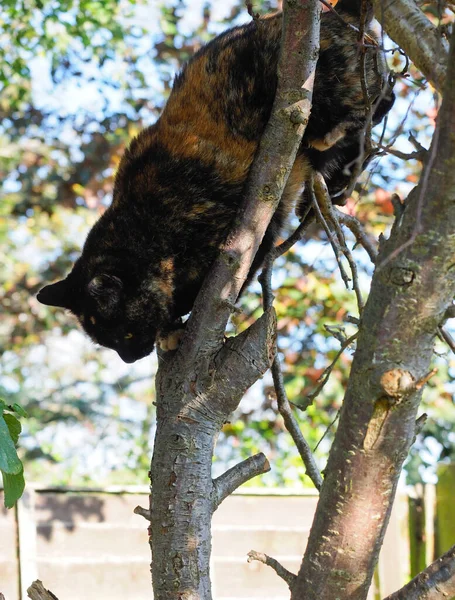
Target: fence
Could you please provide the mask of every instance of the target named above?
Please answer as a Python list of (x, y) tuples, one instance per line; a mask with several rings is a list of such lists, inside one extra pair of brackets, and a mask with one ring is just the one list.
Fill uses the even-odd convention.
[[(147, 489), (130, 488), (99, 491), (55, 490), (29, 487), (15, 511), (0, 510), (0, 590), (7, 600), (26, 600), (26, 588), (37, 577), (62, 600), (100, 600), (148, 600), (152, 597), (149, 567), (150, 559), (145, 519), (132, 513), (136, 505), (147, 505)], [(213, 527), (212, 579), (215, 600), (289, 600), (289, 592), (285, 584), (270, 568), (258, 563), (246, 563), (246, 554), (250, 549), (260, 550), (275, 557), (290, 570), (297, 572), (307, 539), (318, 497), (313, 494), (266, 493), (238, 493), (225, 500), (214, 516)], [(409, 576), (408, 497), (398, 496), (382, 551), (375, 582), (380, 591), (372, 590), (370, 596), (372, 600), (398, 589)]]

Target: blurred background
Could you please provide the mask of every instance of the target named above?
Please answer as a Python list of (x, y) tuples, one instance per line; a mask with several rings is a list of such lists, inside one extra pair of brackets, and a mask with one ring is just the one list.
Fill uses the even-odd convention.
[[(124, 149), (137, 132), (157, 119), (181, 65), (205, 42), (228, 27), (249, 20), (243, 1), (207, 2), (198, 1), (110, 0), (99, 2), (66, 0), (17, 2), (5, 0), (0, 10), (0, 395), (7, 403), (20, 402), (29, 414), (20, 440), (28, 478), (48, 484), (146, 483), (153, 432), (155, 355), (126, 366), (113, 351), (97, 348), (79, 331), (74, 318), (63, 311), (40, 305), (34, 297), (41, 286), (65, 276), (77, 257), (89, 228), (110, 203), (115, 170)], [(289, 397), (300, 405), (316, 390), (318, 379), (341, 347), (331, 328), (344, 328), (347, 336), (354, 331), (345, 318), (356, 313), (354, 293), (344, 288), (324, 232), (313, 229), (305, 240), (281, 260), (275, 274), (280, 347)], [(220, 470), (255, 452), (263, 450), (274, 464), (272, 472), (255, 481), (254, 485), (306, 485), (295, 449), (278, 416), (268, 376), (248, 394), (231, 423), (225, 426), (217, 448), (215, 468)], [(425, 389), (423, 409), (430, 415), (406, 465), (407, 482), (434, 481), (436, 462), (454, 456), (454, 358), (443, 343), (438, 343), (434, 359), (438, 372)], [(388, 153), (372, 162), (344, 209), (359, 217), (375, 238), (389, 229), (393, 212), (391, 197), (396, 192), (403, 198), (418, 180), (421, 163)], [(384, 133), (381, 125), (375, 129), (375, 138), (394, 152), (414, 151), (408, 140), (409, 132), (428, 148), (439, 101), (411, 64), (407, 76), (398, 78), (395, 90), (398, 97)], [(305, 436), (313, 447), (328, 432), (316, 452), (322, 468), (337, 422), (333, 424), (341, 403), (352, 356), (352, 347), (339, 359), (328, 384), (305, 412), (297, 412)], [(257, 284), (242, 300), (242, 313), (231, 326), (237, 330), (246, 326), (259, 314), (261, 304)], [(392, 41), (385, 40), (389, 66), (399, 73), (406, 63)], [(357, 254), (363, 289), (367, 292), (372, 265), (361, 249)], [(277, 1), (256, 1), (253, 9), (261, 14), (278, 8)], [(438, 12), (429, 5), (428, 14), (436, 21)], [(454, 13), (442, 15), (443, 24)]]
[[(243, 1), (155, 0), (3, 0), (0, 12), (0, 395), (9, 405), (18, 402), (28, 411), (20, 441), (20, 455), (24, 462), (26, 480), (44, 488), (51, 486), (88, 487), (146, 484), (154, 431), (154, 392), (155, 354), (132, 365), (123, 364), (115, 352), (95, 347), (78, 328), (75, 319), (63, 311), (38, 304), (35, 295), (42, 286), (65, 276), (78, 256), (88, 230), (110, 203), (115, 171), (125, 147), (138, 132), (158, 118), (179, 68), (201, 45), (226, 28), (250, 20)], [(314, 227), (305, 240), (279, 261), (274, 276), (280, 348), (287, 393), (296, 406), (310, 404), (306, 411), (295, 410), (304, 434), (323, 469), (332, 440), (355, 346), (350, 346), (338, 360), (326, 386), (318, 394), (318, 380), (340, 350), (340, 341), (356, 331), (347, 316), (357, 316), (355, 294), (344, 287), (325, 234)], [(391, 40), (384, 39), (388, 64), (398, 74), (395, 89), (397, 100), (385, 126), (378, 126), (373, 133), (382, 150), (364, 173), (343, 210), (358, 217), (373, 236), (387, 234), (393, 218), (392, 193), (404, 198), (418, 181), (421, 163), (401, 156), (414, 151), (409, 134), (425, 147), (429, 147), (439, 103), (437, 95)], [(221, 434), (214, 459), (214, 475), (256, 452), (263, 451), (272, 463), (272, 471), (250, 483), (256, 487), (301, 490), (310, 485), (291, 439), (279, 418), (269, 375), (251, 389)], [(433, 364), (438, 370), (425, 389), (422, 408), (429, 416), (407, 460), (403, 480), (418, 496), (421, 484), (436, 483), (438, 462), (450, 462), (455, 455), (454, 356), (442, 341), (437, 342)], [(262, 312), (258, 283), (241, 299), (242, 312), (232, 320), (231, 331), (241, 331)], [(433, 22), (443, 29), (454, 19), (446, 5), (419, 3)], [(362, 289), (367, 292), (373, 267), (362, 249), (355, 249)], [(263, 14), (280, 7), (277, 1), (255, 0), (253, 10)], [(298, 222), (289, 222), (289, 233)], [(347, 234), (350, 248), (355, 240)]]

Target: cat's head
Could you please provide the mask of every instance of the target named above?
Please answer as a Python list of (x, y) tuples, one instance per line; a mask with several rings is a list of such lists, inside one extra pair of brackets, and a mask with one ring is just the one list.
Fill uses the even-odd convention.
[(129, 294), (121, 277), (111, 272), (101, 272), (88, 279), (81, 277), (73, 270), (67, 278), (45, 287), (39, 292), (37, 298), (43, 304), (69, 309), (75, 315), (85, 331), (96, 343), (116, 351), (125, 362), (131, 363), (151, 353), (154, 347), (157, 330), (151, 317), (150, 298), (134, 298)]
[(70, 274), (64, 279), (43, 288), (38, 294), (37, 298), (42, 304), (69, 309), (75, 315), (85, 331), (96, 343), (116, 351), (124, 362), (131, 363), (151, 353), (153, 349), (158, 330), (162, 329), (170, 320), (169, 315), (173, 293), (171, 265), (167, 263), (168, 271), (163, 273), (163, 265), (157, 265), (155, 274), (132, 250), (106, 250), (99, 239), (97, 252), (92, 229), (81, 257), (77, 260)]

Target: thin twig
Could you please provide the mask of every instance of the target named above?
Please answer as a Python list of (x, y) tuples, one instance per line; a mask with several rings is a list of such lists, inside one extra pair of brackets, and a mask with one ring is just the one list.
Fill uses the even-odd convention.
[[(313, 199), (314, 206), (320, 208), (319, 214), (323, 213), (324, 219), (328, 220), (335, 232), (337, 239), (337, 246), (342, 251), (348, 262), (352, 273), (352, 281), (353, 289), (356, 295), (359, 312), (361, 315), (364, 305), (358, 279), (357, 266), (348, 247), (347, 247), (344, 235), (336, 214), (333, 208), (328, 190), (322, 174), (316, 172), (314, 175), (314, 194), (316, 198), (316, 203)], [(349, 281), (343, 268), (340, 273), (346, 285), (349, 290)], [(342, 262), (337, 258), (339, 266)], [(332, 246), (335, 250), (333, 243)]]
[(224, 473), (213, 481), (212, 503), (213, 512), (217, 509), (224, 499), (229, 496), (232, 492), (244, 483), (256, 476), (270, 471), (270, 465), (266, 457), (263, 453), (259, 453), (239, 463)]
[(438, 335), (449, 347), (451, 351), (455, 354), (455, 341), (451, 335), (444, 327), (440, 326), (438, 329)]
[(413, 132), (410, 132), (408, 138), (409, 142), (413, 145), (415, 149), (423, 154), (427, 154), (428, 153), (428, 149), (423, 146), (412, 133)]
[[(287, 397), (284, 386), (283, 378), (278, 357), (276, 355), (271, 368), (277, 400), (279, 412), (283, 418), (286, 429), (290, 434), (298, 450), (306, 469), (306, 473), (310, 478), (317, 489), (320, 490), (323, 482), (310, 448), (301, 431), (298, 423), (292, 412), (290, 403)], [(263, 294), (264, 310), (269, 310), (273, 303), (273, 294), (271, 288), (271, 284), (272, 262), (267, 260), (266, 265), (259, 279), (262, 287)]]
[(377, 245), (376, 240), (367, 233), (358, 219), (351, 215), (342, 212), (333, 206), (333, 211), (340, 223), (348, 227), (356, 239), (357, 243), (364, 248), (373, 264), (375, 263), (377, 256)]
[(322, 477), (317, 466), (310, 447), (303, 435), (301, 431), (298, 423), (292, 412), (290, 404), (285, 391), (283, 378), (278, 358), (275, 357), (272, 367), (272, 375), (277, 398), (279, 412), (283, 418), (286, 429), (290, 434), (298, 450), (306, 469), (306, 473), (310, 478), (317, 489), (320, 490), (323, 482)]
[(386, 145), (378, 144), (378, 146), (384, 153), (392, 155), (403, 160), (417, 160), (421, 162), (425, 161), (427, 150), (423, 152), (419, 150), (409, 153), (402, 152), (392, 148), (390, 145)]
[(414, 386), (414, 389), (419, 390), (421, 389), (427, 384), (429, 380), (437, 374), (438, 370), (437, 368), (433, 368), (433, 369), (417, 381)]
[(267, 258), (267, 260), (272, 262), (285, 253), (291, 248), (294, 244), (302, 239), (304, 234), (308, 228), (310, 224), (314, 222), (314, 216), (309, 214), (312, 206), (308, 206), (305, 211), (304, 215), (302, 217), (301, 222), (295, 231), (283, 242), (277, 246), (272, 249)]
[(414, 444), (416, 440), (418, 435), (419, 435), (426, 423), (428, 417), (427, 413), (423, 413), (420, 417), (418, 417), (415, 423), (415, 430), (412, 444)]
[(336, 414), (334, 419), (332, 421), (326, 428), (323, 434), (317, 443), (312, 452), (316, 452), (319, 446), (335, 423), (338, 419), (340, 414), (340, 410), (338, 410)]
[(343, 342), (340, 349), (337, 353), (335, 357), (328, 367), (323, 372), (319, 379), (319, 384), (313, 392), (307, 396), (303, 403), (296, 406), (302, 410), (306, 410), (314, 401), (314, 400), (320, 393), (326, 384), (330, 376), (330, 375), (338, 360), (345, 350), (348, 347), (354, 342), (358, 335), (357, 332)]
[(290, 589), (296, 579), (296, 575), (289, 571), (284, 567), (275, 559), (263, 553), (258, 552), (252, 549), (248, 554), (248, 562), (255, 560), (264, 564), (272, 568), (277, 574), (281, 578), (287, 583)]
[(328, 225), (319, 205), (314, 192), (313, 187), (309, 185), (308, 188), (308, 193), (312, 201), (312, 205), (316, 214), (317, 219), (325, 231), (333, 250), (340, 274), (347, 289), (350, 289), (349, 284), (350, 280), (345, 270), (340, 258), (340, 249), (338, 243)]

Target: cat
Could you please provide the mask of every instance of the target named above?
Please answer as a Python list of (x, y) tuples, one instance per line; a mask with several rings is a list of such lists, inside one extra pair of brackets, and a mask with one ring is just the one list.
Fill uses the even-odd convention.
[[(37, 299), (44, 304), (70, 309), (88, 335), (98, 344), (116, 350), (125, 362), (130, 363), (151, 353), (157, 337), (166, 337), (180, 317), (190, 311), (204, 279), (230, 229), (243, 198), (245, 182), (259, 142), (272, 108), (277, 82), (277, 69), (282, 23), (282, 13), (264, 16), (224, 32), (198, 51), (177, 76), (170, 96), (158, 121), (135, 138), (123, 155), (116, 176), (112, 203), (88, 234), (81, 256), (65, 280), (43, 287)], [(331, 12), (324, 13), (321, 20), (320, 51), (315, 78), (312, 109), (301, 147), (279, 206), (271, 222), (254, 261), (250, 276), (259, 268), (267, 252), (273, 245), (288, 213), (301, 195), (303, 184), (312, 168), (318, 169), (326, 178), (330, 191), (343, 185), (344, 168), (357, 157), (366, 119), (364, 92), (361, 85), (358, 33), (345, 23), (359, 26), (360, 0), (340, 0), (336, 9), (342, 18)], [(366, 49), (365, 70), (369, 96), (375, 104), (373, 122), (379, 122), (393, 104), (393, 93), (385, 93), (385, 70), (383, 58), (378, 48), (372, 44)], [(370, 8), (367, 25), (368, 36), (377, 39), (372, 27), (373, 16)]]

